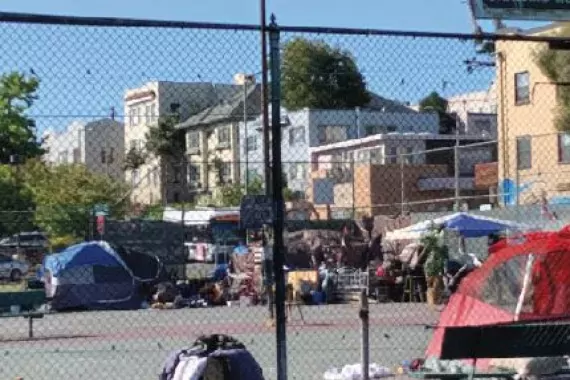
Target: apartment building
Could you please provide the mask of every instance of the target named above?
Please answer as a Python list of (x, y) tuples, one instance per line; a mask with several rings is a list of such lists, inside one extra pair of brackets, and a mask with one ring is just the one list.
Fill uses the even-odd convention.
[[(311, 148), (388, 133), (438, 133), (439, 119), (435, 113), (422, 113), (412, 110), (408, 107), (376, 96), (376, 102), (371, 105), (372, 108), (359, 108), (352, 110), (327, 110), (305, 109), (294, 111), (282, 110), (282, 158), (286, 175), (288, 187), (294, 191), (304, 194), (308, 188), (311, 169), (310, 165), (312, 161), (310, 152)], [(261, 128), (261, 120), (257, 119), (245, 125), (240, 124), (240, 140), (244, 142), (240, 147), (240, 157), (242, 157), (242, 172), (249, 171), (249, 178), (263, 175), (263, 156)]]
[(215, 193), (225, 185), (240, 182), (240, 153), (239, 125), (245, 118), (251, 120), (260, 116), (261, 93), (259, 85), (252, 84), (247, 86), (241, 85), (234, 86), (232, 91), (228, 91), (225, 98), (221, 98), (217, 104), (207, 108), (183, 121), (176, 127), (185, 132), (188, 186), (192, 193), (205, 199), (209, 197), (215, 197)]
[(51, 129), (46, 130), (43, 134), (44, 141), (43, 145), (47, 152), (44, 156), (45, 161), (54, 164), (84, 164), (90, 171), (111, 176), (119, 180), (123, 180), (124, 176), (123, 168), (125, 148), (124, 141), (124, 124), (111, 119), (102, 119), (89, 122), (77, 121), (72, 123), (63, 130), (59, 131)]
[[(234, 86), (226, 84), (174, 82), (162, 81), (151, 81), (138, 88), (127, 90), (124, 95), (125, 129), (125, 138), (126, 150), (134, 149), (144, 153), (147, 135), (149, 128), (157, 123), (159, 118), (171, 114), (177, 114), (181, 120), (185, 120), (226, 98), (235, 91)], [(126, 171), (126, 179), (133, 187), (132, 198), (133, 202), (145, 204), (150, 204), (162, 202), (180, 202), (188, 197), (186, 182), (186, 172), (183, 164), (161, 162), (155, 157), (149, 157), (145, 163), (137, 169)]]
[[(499, 190), (502, 195), (501, 199), (505, 205), (524, 204), (540, 202), (544, 197), (552, 203), (565, 202), (570, 195), (570, 174), (566, 169), (570, 160), (570, 139), (567, 134), (558, 133), (555, 124), (556, 112), (558, 108), (558, 91), (567, 83), (556, 83), (544, 74), (538, 63), (538, 53), (550, 48), (548, 42), (532, 41), (501, 41), (496, 42), (497, 62), (496, 67), (497, 85), (499, 93), (498, 110), (498, 129), (499, 141), (498, 168)], [(505, 29), (502, 33), (548, 37), (555, 34), (561, 29), (562, 24), (552, 24), (544, 27), (527, 30)]]
[[(455, 196), (456, 181), (455, 174), (455, 145), (458, 141), (461, 147), (457, 150), (458, 184), (460, 196), (469, 197), (486, 194), (475, 187), (474, 176), (476, 163), (493, 162), (496, 158), (496, 144), (480, 133), (472, 135), (444, 135), (436, 133), (389, 133), (375, 135), (311, 148), (311, 178), (306, 195), (315, 206), (322, 217), (342, 218), (350, 216), (355, 211), (372, 215), (393, 213), (398, 211), (404, 202), (406, 210), (425, 211), (448, 210), (453, 203), (435, 201)], [(483, 196), (479, 199), (470, 199), (466, 202), (468, 206), (488, 202)]]

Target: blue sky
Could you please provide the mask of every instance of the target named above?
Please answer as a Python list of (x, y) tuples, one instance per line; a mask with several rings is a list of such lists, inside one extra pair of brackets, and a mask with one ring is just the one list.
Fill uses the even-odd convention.
[[(77, 118), (92, 119), (108, 115), (109, 108), (114, 105), (122, 115), (121, 98), (124, 90), (152, 79), (184, 81), (205, 81), (229, 82), (233, 74), (242, 71), (259, 72), (258, 34), (250, 32), (156, 29), (115, 29), (25, 25), (0, 25), (0, 40), (4, 51), (0, 59), (0, 73), (15, 70), (29, 72), (31, 68), (41, 79), (40, 99), (32, 111), (40, 127), (62, 127)], [(493, 78), (492, 69), (485, 69), (467, 76), (463, 60), (475, 56), (473, 43), (455, 40), (416, 39), (396, 37), (325, 36), (283, 34), (283, 41), (298, 36), (324, 39), (353, 53), (371, 89), (387, 97), (414, 102), (434, 89), (446, 95), (485, 88)], [(353, 0), (349, 2), (337, 0), (267, 0), (268, 12), (275, 12), (281, 25), (325, 26), (448, 32), (472, 32), (467, 6), (460, 0)], [(72, 0), (3, 0), (0, 5), (2, 11), (88, 16), (99, 16), (256, 24), (259, 20), (257, 0), (172, 0), (159, 2), (155, 0), (100, 0), (91, 2)], [(535, 25), (517, 23), (522, 26)]]

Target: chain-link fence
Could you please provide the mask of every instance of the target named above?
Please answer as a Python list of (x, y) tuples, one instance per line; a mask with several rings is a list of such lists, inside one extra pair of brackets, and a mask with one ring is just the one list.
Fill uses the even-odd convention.
[[(1, 14), (0, 29), (3, 50), (0, 60), (0, 233), (5, 239), (0, 242), (0, 306), (4, 317), (20, 315), (14, 302), (12, 296), (45, 286), (52, 306), (34, 326), (33, 340), (21, 318), (3, 319), (0, 347), (4, 352), (3, 376), (35, 379), (156, 378), (169, 351), (190, 345), (199, 334), (227, 333), (243, 341), (259, 362), (267, 379), (277, 379), (275, 329), (266, 323), (268, 290), (263, 262), (265, 236), (258, 230), (242, 230), (239, 207), (244, 195), (264, 195), (270, 167), (281, 167), (286, 205), (285, 262), (289, 271), (287, 305), (304, 305), (291, 309), (287, 324), (287, 353), (290, 379), (321, 379), (327, 369), (360, 362), (360, 322), (353, 298), (362, 286), (376, 303), (370, 305), (370, 360), (391, 370), (410, 359), (424, 357), (439, 314), (425, 304), (425, 275), (410, 272), (407, 261), (397, 258), (407, 241), (370, 239), (424, 220), (466, 211), (540, 227), (546, 219), (562, 226), (567, 215), (564, 206), (570, 187), (566, 182), (570, 144), (565, 133), (565, 51), (555, 51), (557, 39), (530, 35), (473, 36), (271, 26), (273, 60), (269, 60), (272, 89), (265, 104), (261, 83), (260, 30), (252, 26), (68, 18)], [(267, 162), (264, 129), (280, 123), (281, 162)], [(177, 292), (156, 296), (156, 285), (169, 282)], [(487, 255), (486, 244), (467, 246), (483, 260)], [(280, 112), (263, 121), (263, 105)], [(64, 249), (83, 240), (93, 242), (73, 250)], [(76, 278), (75, 267), (92, 268)]]

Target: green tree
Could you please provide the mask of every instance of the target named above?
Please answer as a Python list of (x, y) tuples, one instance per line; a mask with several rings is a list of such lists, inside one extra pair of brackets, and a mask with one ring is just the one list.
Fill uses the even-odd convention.
[[(557, 87), (557, 100), (558, 106), (556, 110), (555, 123), (556, 128), (561, 132), (570, 132), (570, 86), (567, 84), (570, 83), (570, 51), (564, 50), (557, 50), (551, 49), (547, 46), (536, 52), (534, 59), (544, 75), (546, 75)], [(566, 25), (559, 30), (556, 37), (565, 37), (570, 36), (570, 25)]]
[(304, 108), (337, 109), (353, 108), (366, 105), (370, 100), (370, 96), (366, 89), (366, 84), (363, 76), (360, 72), (354, 59), (349, 52), (334, 48), (322, 41), (312, 41), (301, 38), (296, 38), (285, 44), (282, 56), (282, 93), (283, 105), (290, 110), (296, 110)]
[(34, 214), (35, 206), (33, 200), (32, 194), (26, 186), (21, 182), (17, 169), (6, 165), (0, 165), (0, 236), (10, 235), (18, 232), (32, 229), (34, 226)]
[(67, 165), (49, 166), (39, 161), (30, 160), (22, 168), (22, 179), (32, 195), (35, 205), (35, 222), (43, 230), (55, 237), (67, 236), (84, 237), (89, 230), (94, 204), (105, 203), (109, 205), (111, 216), (117, 218), (122, 218), (128, 206), (126, 197), (127, 189), (124, 183), (115, 180), (110, 177), (91, 172), (84, 165)]
[(145, 153), (139, 149), (132, 147), (126, 152), (123, 168), (125, 170), (138, 170), (141, 166), (145, 164), (147, 158)]
[(444, 98), (437, 92), (433, 91), (419, 102), (419, 110), (423, 112), (434, 112), (438, 114), (440, 122), (439, 132), (444, 134), (448, 134), (454, 131), (456, 127), (456, 121), (454, 117), (447, 112), (448, 105), (448, 101)]
[(179, 122), (180, 118), (178, 114), (174, 113), (166, 116), (160, 117), (157, 124), (150, 127), (145, 137), (146, 139), (146, 150), (155, 156), (161, 158), (179, 158), (184, 155), (185, 145), (184, 132), (175, 128)]
[(33, 104), (37, 98), (37, 92), (39, 85), (39, 80), (35, 77), (29, 77), (16, 72), (0, 75), (0, 163), (6, 164), (10, 162), (10, 156), (15, 155), (22, 161), (28, 158), (41, 156), (45, 152), (41, 147), (41, 143), (37, 138), (35, 133), (34, 122), (26, 116), (26, 112)]

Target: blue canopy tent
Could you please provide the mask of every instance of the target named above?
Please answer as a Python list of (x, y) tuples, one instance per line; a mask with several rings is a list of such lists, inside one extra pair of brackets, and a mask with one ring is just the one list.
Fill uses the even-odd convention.
[(90, 309), (127, 309), (138, 308), (141, 302), (137, 293), (137, 282), (130, 270), (117, 253), (106, 242), (88, 242), (72, 246), (58, 253), (47, 256), (44, 260), (43, 267), (43, 275), (47, 296), (51, 301), (52, 308), (58, 310), (79, 308)]
[(421, 222), (408, 227), (390, 232), (386, 235), (386, 240), (413, 240), (418, 239), (430, 229), (433, 225), (443, 225), (445, 228), (455, 230), (464, 238), (471, 238), (484, 237), (494, 233), (509, 230), (525, 230), (530, 227), (511, 221), (497, 219), (461, 212), (434, 219)]

